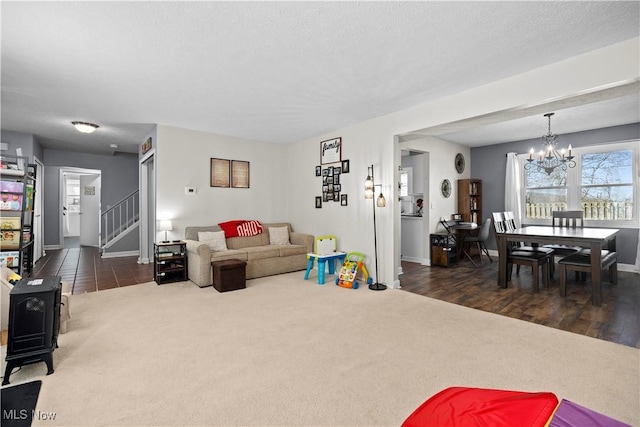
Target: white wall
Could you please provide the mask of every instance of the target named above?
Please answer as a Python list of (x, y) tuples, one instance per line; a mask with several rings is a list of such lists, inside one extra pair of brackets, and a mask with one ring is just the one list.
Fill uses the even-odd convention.
[[(363, 198), (363, 185), (369, 165), (373, 164), (377, 184), (381, 183), (388, 204), (386, 208), (376, 208), (378, 228), (379, 281), (393, 286), (398, 284), (397, 275), (400, 262), (400, 211), (397, 190), (401, 160), (398, 135), (429, 127), (498, 112), (518, 109), (597, 90), (609, 85), (640, 78), (639, 38), (629, 40), (439, 100), (330, 132), (285, 146), (260, 143), (235, 138), (161, 126), (158, 131), (157, 172), (157, 202), (158, 216), (165, 211), (173, 216), (182, 236), (184, 225), (214, 224), (226, 219), (255, 217), (262, 220), (290, 220), (295, 229), (316, 235), (335, 234), (342, 250), (363, 252), (367, 255), (366, 266), (375, 275), (372, 202)], [(441, 179), (449, 178), (453, 184), (468, 173), (470, 164), (462, 177), (455, 172), (454, 161), (456, 152), (463, 152), (468, 158), (468, 150), (436, 139), (426, 138), (424, 144), (430, 153), (429, 192), (435, 204), (426, 232), (433, 230), (439, 216), (452, 214), (457, 208), (455, 184), (450, 199), (441, 199), (439, 187)], [(321, 178), (315, 176), (315, 166), (320, 164), (319, 145), (321, 141), (342, 136), (342, 159), (350, 159), (350, 173), (341, 176), (342, 192), (348, 195), (348, 207), (335, 203), (323, 203), (322, 209), (315, 209), (315, 197), (321, 195)], [(209, 188), (209, 160), (210, 156), (251, 161), (251, 186), (250, 190)], [(197, 196), (184, 196), (184, 186), (198, 186)]]
[[(290, 199), (286, 196), (289, 177), (289, 166), (285, 161), (286, 146), (252, 141), (226, 136), (160, 125), (157, 132), (156, 165), (157, 174), (156, 187), (156, 212), (159, 219), (163, 217), (172, 218), (174, 231), (169, 232), (169, 237), (175, 239), (184, 237), (184, 227), (192, 225), (215, 225), (220, 222), (233, 219), (257, 219), (263, 222), (288, 221), (287, 205)], [(217, 158), (250, 161), (250, 189), (210, 187), (210, 158)], [(197, 187), (196, 195), (185, 195), (184, 187)]]
[[(388, 204), (384, 209), (377, 208), (378, 235), (379, 281), (396, 286), (400, 260), (400, 210), (397, 195), (401, 157), (397, 136), (420, 129), (492, 113), (522, 108), (601, 89), (606, 86), (640, 78), (639, 37), (477, 88), (443, 99), (357, 124), (293, 144), (287, 152), (294, 184), (290, 190), (290, 218), (297, 226), (315, 234), (330, 233), (339, 236), (342, 249), (367, 253), (367, 268), (373, 269), (373, 227), (370, 201), (363, 200), (363, 185), (368, 165), (375, 164), (376, 182), (382, 183)], [(348, 180), (343, 178), (343, 191), (349, 194), (348, 208), (331, 205), (318, 209), (314, 209), (314, 196), (319, 194), (319, 184), (313, 173), (315, 165), (319, 164), (319, 141), (342, 136), (344, 158), (350, 159), (351, 169)], [(455, 153), (463, 152), (469, 160), (469, 152), (456, 145), (434, 139), (427, 139), (427, 148), (422, 151), (431, 151), (429, 192), (435, 204), (428, 229), (433, 230), (439, 216), (449, 215), (457, 210), (455, 184), (450, 199), (441, 199), (439, 187), (441, 179), (449, 178), (453, 184), (459, 178), (468, 177), (469, 164), (463, 175), (458, 175), (454, 166)]]

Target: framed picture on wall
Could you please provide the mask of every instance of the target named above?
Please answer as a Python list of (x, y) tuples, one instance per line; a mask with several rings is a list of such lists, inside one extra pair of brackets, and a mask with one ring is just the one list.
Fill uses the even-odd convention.
[(318, 208), (322, 208), (322, 197), (320, 196), (316, 196), (315, 199), (315, 207)]
[(210, 187), (230, 187), (230, 160), (225, 159), (211, 158), (210, 161)]
[(247, 161), (231, 160), (231, 186), (234, 188), (249, 188), (250, 184), (250, 163)]

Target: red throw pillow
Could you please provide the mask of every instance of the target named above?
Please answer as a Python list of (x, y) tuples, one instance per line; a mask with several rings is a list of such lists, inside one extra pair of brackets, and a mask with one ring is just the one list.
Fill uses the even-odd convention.
[(238, 236), (254, 236), (263, 233), (263, 228), (259, 221), (255, 220), (246, 221), (241, 224), (237, 226)]
[(225, 238), (228, 238), (242, 236), (254, 236), (263, 233), (263, 228), (259, 221), (255, 220), (245, 221), (247, 220), (232, 220), (225, 222), (217, 224), (225, 233)]
[(244, 220), (233, 220), (217, 224), (225, 233), (225, 238), (235, 237), (239, 236), (238, 230), (238, 226), (245, 222)]

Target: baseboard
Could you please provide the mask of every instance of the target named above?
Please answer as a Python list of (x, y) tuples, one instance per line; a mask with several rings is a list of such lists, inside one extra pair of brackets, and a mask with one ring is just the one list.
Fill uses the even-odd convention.
[(413, 257), (402, 256), (401, 261), (411, 262), (416, 263), (418, 263), (422, 265), (428, 265), (430, 264), (428, 259)]
[(101, 258), (113, 258), (122, 257), (137, 256), (139, 255), (139, 251), (126, 251), (122, 252), (102, 253)]
[(46, 250), (58, 250), (63, 248), (62, 245), (45, 245), (44, 248)]
[(635, 265), (625, 264), (618, 263), (618, 271), (631, 272), (633, 272), (637, 274), (640, 274), (639, 272), (635, 270)]

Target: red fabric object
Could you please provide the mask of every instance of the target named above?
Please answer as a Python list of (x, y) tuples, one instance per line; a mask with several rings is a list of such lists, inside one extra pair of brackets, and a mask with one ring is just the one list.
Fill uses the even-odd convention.
[(543, 427), (549, 420), (558, 404), (558, 398), (552, 392), (538, 392), (534, 393), (502, 390), (460, 387), (450, 387), (434, 395), (417, 408), (403, 423), (403, 427), (506, 427), (520, 426)]
[(255, 220), (245, 221), (237, 227), (239, 236), (254, 236), (263, 233), (263, 228), (259, 221)]
[(221, 223), (217, 225), (223, 230), (225, 234), (225, 238), (235, 237), (239, 236), (238, 231), (238, 226), (244, 222), (244, 220), (230, 220), (232, 221), (228, 221)]
[(228, 238), (242, 236), (254, 236), (263, 233), (263, 228), (259, 221), (255, 220), (232, 220), (217, 224), (223, 230), (225, 234), (225, 238)]

